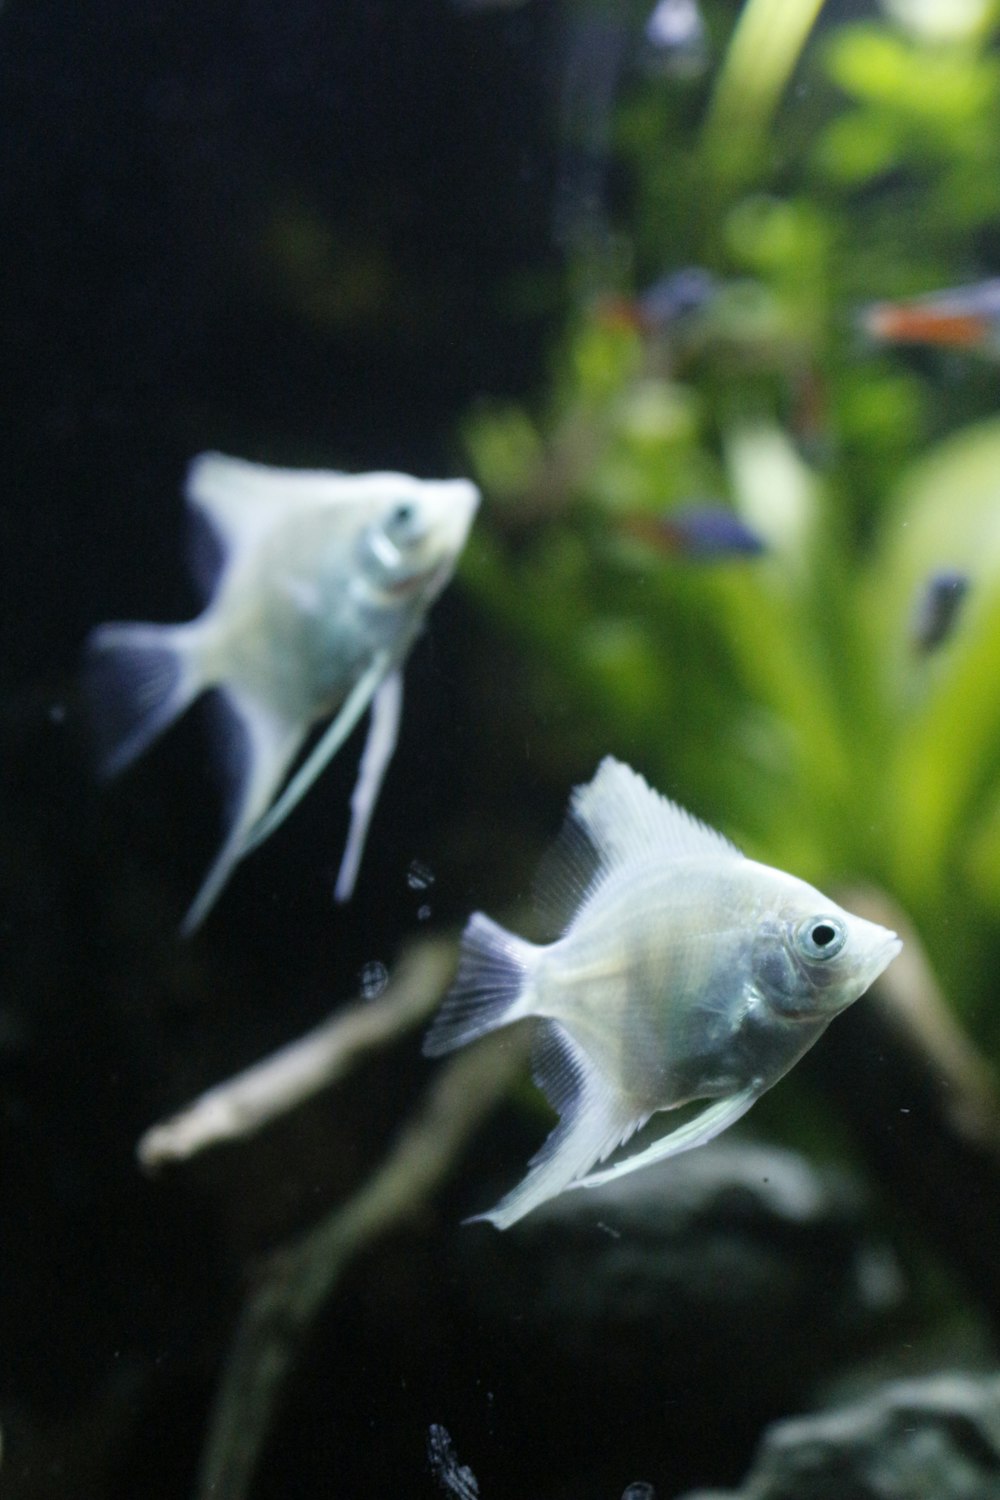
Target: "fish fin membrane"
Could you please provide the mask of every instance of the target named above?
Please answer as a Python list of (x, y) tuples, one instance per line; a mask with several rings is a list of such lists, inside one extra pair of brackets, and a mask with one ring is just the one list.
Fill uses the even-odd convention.
[(760, 1090), (752, 1085), (742, 1091), (712, 1103), (690, 1120), (642, 1150), (605, 1169), (591, 1173), (569, 1184), (570, 1188), (592, 1188), (602, 1186), (648, 1166), (708, 1143), (739, 1120), (751, 1107), (759, 1096)]
[(273, 526), (283, 524), (296, 509), (315, 506), (319, 500), (333, 498), (343, 489), (345, 476), (336, 471), (316, 471), (279, 468), (232, 457), (216, 452), (206, 452), (195, 457), (189, 465), (185, 481), (185, 492), (189, 504), (205, 516), (218, 536), (223, 555), (239, 551)]
[(546, 1022), (534, 1054), (534, 1076), (551, 1100), (560, 1102), (562, 1115), (559, 1123), (529, 1164), (530, 1169), (523, 1181), (491, 1210), (467, 1222), (489, 1221), (503, 1231), (546, 1201), (560, 1194), (599, 1161), (603, 1161), (638, 1129), (649, 1116), (637, 1115), (595, 1068), (584, 1051), (557, 1022)]
[(612, 869), (640, 861), (711, 857), (743, 858), (740, 850), (723, 836), (650, 787), (641, 775), (611, 756), (604, 757), (591, 781), (574, 789), (568, 816), (558, 837), (543, 860), (534, 887), (534, 899), (543, 921), (555, 936), (563, 934)]
[(383, 781), (397, 744), (403, 699), (403, 681), (401, 672), (397, 669), (390, 671), (375, 692), (372, 701), (370, 726), (351, 800), (351, 811), (348, 837), (334, 889), (335, 900), (339, 903), (347, 902), (352, 896), (366, 843), (369, 826), (374, 813)]
[(571, 812), (567, 817), (558, 836), (542, 857), (532, 887), (533, 902), (546, 938), (553, 940), (563, 935), (601, 882), (603, 867), (601, 852), (589, 837), (585, 825)]
[(234, 868), (253, 845), (251, 836), (257, 823), (270, 804), (305, 736), (305, 725), (290, 722), (247, 693), (230, 688), (220, 689), (219, 698), (229, 712), (219, 721), (216, 743), (223, 770), (230, 783), (228, 833), (181, 926), (182, 936), (189, 937), (198, 929), (217, 899)]
[(203, 687), (193, 656), (191, 627), (135, 623), (113, 623), (100, 626), (90, 634), (85, 650), (84, 691), (101, 774), (109, 779), (127, 768), (184, 712)]
[(426, 1056), (440, 1056), (529, 1013), (526, 990), (538, 951), (533, 945), (509, 932), (481, 913), (475, 913), (468, 922), (462, 937), (458, 974), (424, 1040), (423, 1051)]

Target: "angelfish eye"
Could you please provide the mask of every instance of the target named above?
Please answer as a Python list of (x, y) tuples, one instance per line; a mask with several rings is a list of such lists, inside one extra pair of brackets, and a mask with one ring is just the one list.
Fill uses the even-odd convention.
[(846, 941), (847, 934), (843, 923), (833, 916), (821, 915), (809, 918), (798, 927), (796, 935), (797, 946), (805, 957), (812, 960), (827, 960), (837, 955), (842, 949)]
[(391, 509), (384, 523), (386, 534), (398, 545), (406, 545), (418, 542), (424, 531), (419, 508), (412, 502), (400, 502)]

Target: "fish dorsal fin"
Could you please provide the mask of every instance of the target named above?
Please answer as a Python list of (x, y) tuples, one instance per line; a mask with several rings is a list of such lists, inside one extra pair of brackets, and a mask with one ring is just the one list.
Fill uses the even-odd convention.
[(740, 850), (728, 839), (650, 787), (643, 777), (625, 764), (609, 756), (604, 758), (591, 782), (573, 791), (571, 814), (583, 825), (584, 831), (609, 865), (652, 854), (666, 859), (717, 856), (743, 857)]
[(591, 782), (574, 789), (568, 817), (556, 842), (543, 861), (535, 885), (535, 901), (548, 928), (562, 932), (605, 875), (627, 863), (655, 858), (664, 861), (708, 856), (741, 859), (742, 852), (723, 836), (650, 787), (642, 776), (611, 756), (604, 758)]
[(206, 452), (192, 460), (186, 476), (185, 491), (188, 502), (208, 519), (229, 549), (242, 545), (268, 528), (284, 520), (297, 509), (313, 508), (335, 499), (346, 477), (335, 471), (283, 469), (234, 458), (215, 452)]

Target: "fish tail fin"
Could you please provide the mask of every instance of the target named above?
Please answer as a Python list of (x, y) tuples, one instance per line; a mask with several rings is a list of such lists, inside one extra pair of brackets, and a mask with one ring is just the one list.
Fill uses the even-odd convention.
[(530, 980), (540, 950), (534, 945), (512, 934), (481, 913), (475, 913), (468, 922), (462, 937), (458, 974), (424, 1040), (423, 1051), (426, 1056), (440, 1056), (492, 1031), (530, 1014)]
[(196, 649), (199, 633), (192, 625), (163, 625), (140, 623), (110, 623), (100, 626), (90, 634), (85, 651), (84, 685), (100, 771), (107, 778), (113, 777), (134, 762), (186, 709), (205, 686)]
[(631, 1136), (649, 1117), (639, 1114), (596, 1069), (586, 1053), (559, 1023), (548, 1021), (541, 1028), (534, 1052), (534, 1077), (561, 1115), (559, 1123), (530, 1162), (527, 1176), (491, 1210), (466, 1222), (487, 1221), (504, 1230), (546, 1201), (564, 1191)]

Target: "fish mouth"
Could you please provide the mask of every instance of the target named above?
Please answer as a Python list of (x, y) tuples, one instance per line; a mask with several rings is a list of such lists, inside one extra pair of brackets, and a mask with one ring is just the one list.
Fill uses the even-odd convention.
[(870, 962), (872, 973), (872, 982), (881, 975), (892, 961), (901, 951), (904, 944), (895, 932), (887, 931), (872, 951)]

